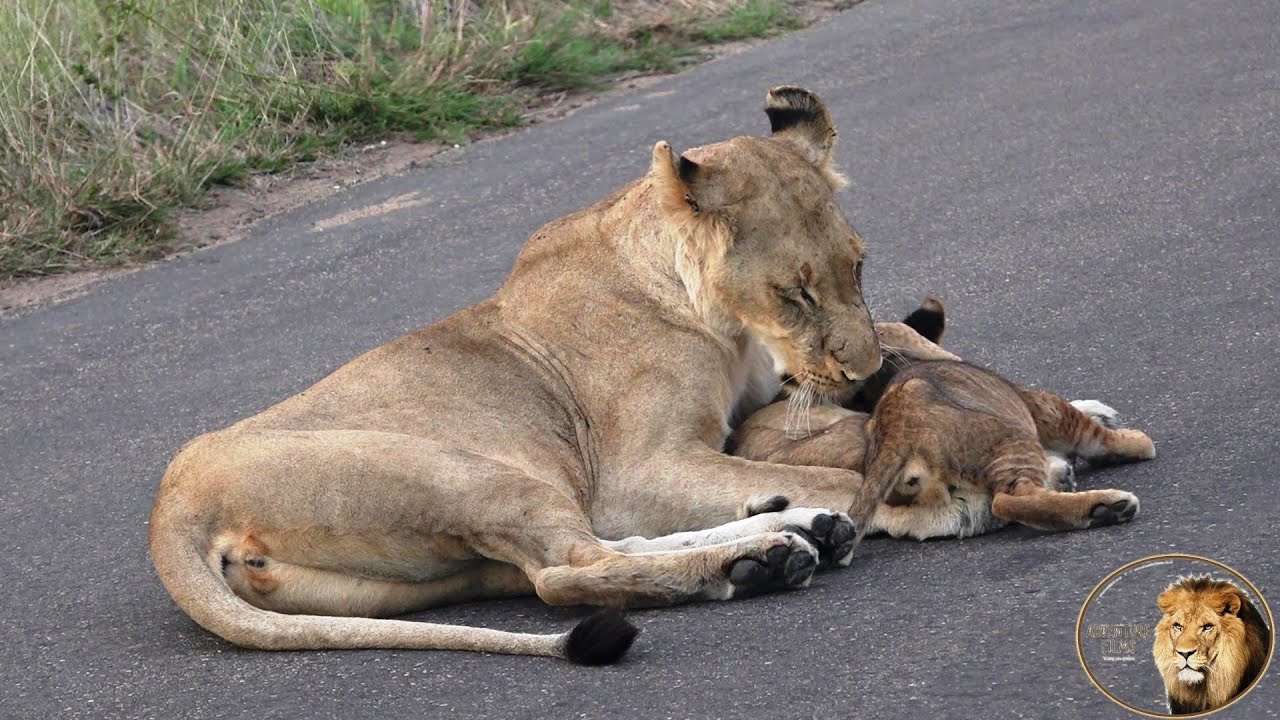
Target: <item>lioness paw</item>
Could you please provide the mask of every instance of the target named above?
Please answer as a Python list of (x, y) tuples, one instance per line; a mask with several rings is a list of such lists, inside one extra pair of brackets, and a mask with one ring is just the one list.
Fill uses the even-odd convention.
[(782, 530), (800, 534), (818, 550), (820, 557), (820, 566), (824, 568), (837, 567), (847, 567), (852, 561), (857, 532), (856, 525), (845, 513), (813, 508), (793, 508), (780, 513), (780, 520), (783, 524)]
[(808, 587), (818, 563), (818, 551), (797, 533), (783, 532), (764, 535), (759, 549), (733, 561), (725, 569), (731, 589), (727, 597), (732, 598), (747, 597), (770, 591)]
[(1076, 400), (1069, 402), (1072, 406), (1102, 426), (1113, 430), (1120, 427), (1120, 417), (1118, 411), (1100, 401), (1091, 399), (1087, 400)]

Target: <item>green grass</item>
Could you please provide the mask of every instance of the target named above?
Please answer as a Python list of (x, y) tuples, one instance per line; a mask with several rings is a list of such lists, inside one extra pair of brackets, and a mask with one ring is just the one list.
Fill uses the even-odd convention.
[(788, 3), (781, 0), (749, 0), (728, 10), (726, 14), (693, 33), (695, 38), (708, 42), (724, 42), (766, 36), (782, 31), (801, 27), (804, 23), (801, 18), (789, 12)]
[(477, 132), (518, 125), (530, 97), (544, 90), (580, 90), (627, 71), (671, 71), (692, 60), (698, 44), (766, 35), (799, 23), (779, 0), (700, 0), (690, 3), (523, 0), (175, 0), (9, 0), (0, 19), (0, 181), (0, 280), (136, 261), (158, 256), (173, 246), (172, 211), (197, 205), (210, 187), (240, 182), (253, 174), (278, 172), (352, 144), (395, 133), (462, 143)]

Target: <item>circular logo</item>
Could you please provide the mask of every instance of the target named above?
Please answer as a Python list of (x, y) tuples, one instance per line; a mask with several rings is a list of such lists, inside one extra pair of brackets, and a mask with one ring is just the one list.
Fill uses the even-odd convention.
[(1150, 717), (1202, 717), (1240, 701), (1262, 679), (1274, 651), (1274, 618), (1264, 598), (1246, 577), (1222, 563), (1192, 555), (1170, 554), (1144, 558), (1124, 565), (1105, 577), (1088, 596), (1077, 619), (1076, 644), (1080, 661), (1091, 682), (1112, 701), (1133, 712)]

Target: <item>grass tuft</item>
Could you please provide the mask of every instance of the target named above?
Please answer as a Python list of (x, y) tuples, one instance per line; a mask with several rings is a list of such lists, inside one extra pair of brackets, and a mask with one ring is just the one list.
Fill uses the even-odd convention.
[(803, 26), (803, 19), (789, 11), (788, 3), (781, 0), (746, 0), (748, 1), (732, 8), (723, 16), (709, 23), (703, 28), (694, 32), (693, 36), (699, 40), (715, 43), (762, 37)]

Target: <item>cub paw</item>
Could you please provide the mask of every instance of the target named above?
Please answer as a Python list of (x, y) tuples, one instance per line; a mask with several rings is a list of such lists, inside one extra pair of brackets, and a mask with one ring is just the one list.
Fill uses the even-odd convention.
[(1155, 458), (1156, 452), (1154, 444), (1150, 437), (1141, 431), (1133, 429), (1122, 429), (1116, 431), (1122, 438), (1126, 455), (1139, 460), (1149, 460)]
[(1139, 502), (1137, 497), (1129, 493), (1120, 492), (1121, 498), (1109, 502), (1099, 503), (1092, 508), (1088, 527), (1098, 527), (1118, 524), (1131, 520), (1137, 513), (1139, 509)]
[(1092, 399), (1088, 400), (1077, 400), (1069, 402), (1072, 406), (1102, 426), (1113, 430), (1120, 427), (1120, 417), (1118, 411), (1100, 401)]
[(784, 532), (771, 535), (762, 551), (732, 561), (725, 570), (732, 589), (730, 597), (741, 598), (778, 590), (801, 588), (809, 585), (818, 563), (818, 552), (802, 537), (794, 533)]
[(782, 530), (799, 534), (818, 550), (821, 568), (846, 567), (852, 562), (857, 533), (856, 525), (845, 513), (813, 508), (795, 508), (781, 513), (780, 520), (783, 524)]
[(1059, 490), (1068, 489), (1074, 492), (1077, 488), (1074, 465), (1067, 458), (1054, 454), (1047, 454), (1047, 463), (1046, 488), (1053, 490)]

